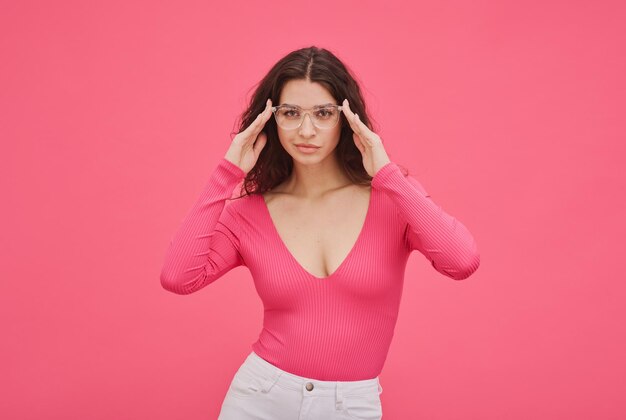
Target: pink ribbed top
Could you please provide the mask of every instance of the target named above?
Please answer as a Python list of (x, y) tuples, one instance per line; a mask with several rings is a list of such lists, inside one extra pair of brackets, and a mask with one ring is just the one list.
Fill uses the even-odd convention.
[(306, 271), (295, 259), (279, 236), (262, 195), (255, 194), (232, 200), (234, 188), (244, 179), (245, 171), (223, 157), (212, 173), (200, 196), (173, 237), (167, 250), (160, 280), (166, 290), (179, 294), (188, 294), (198, 291), (221, 277), (233, 268), (244, 265), (249, 269), (264, 307), (263, 328), (251, 348), (263, 359), (285, 371), (312, 379), (344, 381), (372, 379), (381, 373), (393, 335), (399, 308), (407, 259), (413, 250), (417, 250), (429, 260), (436, 271), (458, 281), (468, 277), (479, 267), (480, 257), (476, 242), (466, 227), (436, 204), (417, 180), (409, 175), (405, 176), (394, 162), (387, 163), (373, 177), (369, 206), (363, 227), (350, 252), (334, 273), (324, 278), (319, 278)]

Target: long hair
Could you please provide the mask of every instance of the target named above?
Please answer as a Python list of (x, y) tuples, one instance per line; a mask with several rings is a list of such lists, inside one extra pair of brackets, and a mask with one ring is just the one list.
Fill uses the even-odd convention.
[[(372, 119), (368, 114), (359, 85), (347, 67), (332, 53), (326, 49), (312, 46), (290, 52), (276, 63), (256, 86), (248, 108), (241, 115), (238, 131), (231, 133), (231, 139), (250, 125), (265, 108), (267, 98), (271, 98), (273, 104), (277, 104), (284, 85), (291, 80), (305, 80), (318, 83), (325, 87), (337, 102), (342, 102), (344, 98), (348, 99), (350, 108), (373, 132), (378, 130), (372, 128)], [(271, 117), (266, 123), (262, 131), (267, 135), (267, 141), (254, 166), (246, 175), (239, 194), (262, 194), (284, 181), (291, 173), (293, 166), (293, 160), (280, 143), (275, 118)], [(343, 112), (340, 112), (341, 126), (340, 138), (335, 150), (339, 163), (348, 178), (355, 184), (370, 185), (372, 177), (368, 174), (363, 165), (361, 153), (356, 146), (352, 137), (353, 132)]]

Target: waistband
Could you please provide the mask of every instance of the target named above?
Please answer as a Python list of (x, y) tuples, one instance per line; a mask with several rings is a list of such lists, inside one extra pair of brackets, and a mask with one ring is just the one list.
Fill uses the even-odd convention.
[(293, 374), (285, 371), (267, 361), (252, 351), (245, 360), (241, 368), (247, 369), (257, 376), (262, 378), (263, 388), (266, 392), (277, 383), (281, 387), (301, 392), (303, 396), (332, 396), (336, 397), (336, 403), (339, 407), (342, 402), (343, 396), (363, 396), (372, 395), (376, 396), (382, 393), (383, 390), (378, 376), (372, 379), (352, 381), (326, 381), (309, 378)]

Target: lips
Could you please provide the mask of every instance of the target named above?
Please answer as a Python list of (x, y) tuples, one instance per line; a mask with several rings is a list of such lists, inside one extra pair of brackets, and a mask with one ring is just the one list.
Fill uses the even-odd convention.
[(319, 146), (310, 145), (304, 144), (297, 144), (295, 145), (299, 147), (310, 148), (319, 148)]

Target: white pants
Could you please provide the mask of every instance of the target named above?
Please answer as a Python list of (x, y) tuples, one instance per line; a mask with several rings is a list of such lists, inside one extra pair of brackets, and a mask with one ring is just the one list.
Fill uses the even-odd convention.
[(317, 419), (330, 420), (382, 420), (382, 409), (380, 397), (382, 390), (378, 377), (371, 379), (355, 381), (323, 381), (299, 376), (282, 370), (262, 358), (254, 352), (251, 352), (235, 374), (222, 405), (218, 420), (313, 420)]

